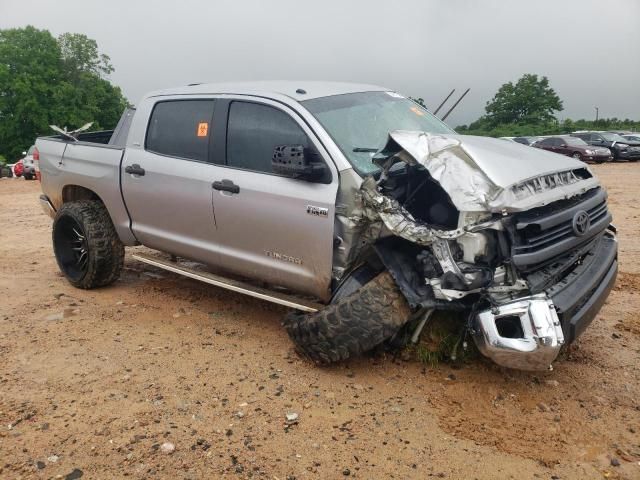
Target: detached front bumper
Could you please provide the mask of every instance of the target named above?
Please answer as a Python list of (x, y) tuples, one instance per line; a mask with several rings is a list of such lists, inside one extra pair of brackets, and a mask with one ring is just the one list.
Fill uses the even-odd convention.
[(478, 313), (474, 320), (473, 337), (480, 351), (499, 365), (524, 370), (544, 370), (549, 368), (557, 356), (563, 344), (573, 342), (591, 323), (606, 300), (615, 282), (618, 268), (617, 259), (617, 242), (613, 232), (607, 231), (597, 241), (593, 248), (585, 254), (577, 266), (561, 280), (537, 295), (521, 298)]

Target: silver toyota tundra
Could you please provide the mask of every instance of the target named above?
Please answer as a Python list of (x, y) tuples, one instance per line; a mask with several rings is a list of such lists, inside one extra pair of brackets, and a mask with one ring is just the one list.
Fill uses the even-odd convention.
[(514, 143), (488, 138), (459, 135), (419, 105), (394, 91), (376, 86), (322, 82), (267, 82), (263, 83), (201, 84), (150, 93), (135, 109), (126, 110), (114, 131), (67, 132), (37, 139), (43, 193), (39, 201), (53, 220), (53, 247), (59, 267), (73, 286), (86, 289), (108, 285), (117, 279), (124, 263), (124, 246), (145, 245), (158, 254), (133, 253), (135, 259), (224, 288), (292, 307), (283, 324), (300, 351), (318, 364), (339, 361), (371, 349), (404, 333), (416, 339), (434, 310), (458, 311), (481, 352), (502, 366), (528, 370), (549, 369), (563, 345), (573, 342), (595, 317), (610, 292), (617, 274), (617, 242), (605, 191), (587, 165), (575, 159)]

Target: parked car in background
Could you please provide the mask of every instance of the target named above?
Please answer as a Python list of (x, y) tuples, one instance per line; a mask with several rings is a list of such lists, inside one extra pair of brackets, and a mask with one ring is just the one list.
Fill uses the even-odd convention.
[(14, 164), (13, 171), (15, 177), (19, 177), (23, 176), (24, 168), (22, 160), (20, 160)]
[(621, 135), (625, 140), (625, 141), (636, 142), (640, 142), (640, 133), (633, 133), (629, 134)]
[(9, 178), (13, 177), (13, 165), (9, 164), (5, 164), (7, 165), (0, 165), (0, 178)]
[(640, 142), (634, 142), (626, 139), (618, 134), (606, 132), (577, 132), (570, 135), (579, 138), (583, 140), (590, 145), (598, 147), (605, 147), (611, 150), (614, 159), (619, 160), (624, 160), (637, 161), (640, 157)]
[(584, 161), (594, 161), (597, 163), (602, 163), (613, 160), (613, 156), (610, 150), (604, 147), (595, 147), (590, 145), (580, 138), (569, 136), (558, 136), (556, 137), (549, 137), (541, 140), (534, 145), (534, 147), (561, 154), (575, 158)]
[(524, 137), (515, 137), (514, 140), (515, 142), (530, 146), (533, 146), (536, 142), (540, 140), (540, 137), (532, 136), (528, 136)]
[(26, 180), (32, 180), (36, 179), (36, 168), (34, 155), (37, 151), (35, 145), (32, 145), (29, 150), (23, 153), (24, 157), (22, 161), (24, 169), (23, 175)]
[(518, 143), (529, 146), (533, 145), (540, 137), (524, 137), (520, 136), (522, 137), (500, 137), (498, 138), (507, 141)]

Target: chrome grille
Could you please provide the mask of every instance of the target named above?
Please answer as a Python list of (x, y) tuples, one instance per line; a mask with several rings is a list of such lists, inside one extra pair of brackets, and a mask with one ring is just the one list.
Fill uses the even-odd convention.
[[(611, 221), (611, 215), (608, 211), (605, 192), (601, 189), (596, 189), (586, 193), (580, 197), (564, 204), (557, 203), (547, 207), (518, 215), (515, 222), (515, 236), (512, 248), (512, 256), (514, 264), (522, 270), (532, 270), (588, 241), (598, 234), (605, 230)], [(589, 227), (579, 235), (574, 228), (574, 219), (579, 212), (587, 212), (589, 220)]]

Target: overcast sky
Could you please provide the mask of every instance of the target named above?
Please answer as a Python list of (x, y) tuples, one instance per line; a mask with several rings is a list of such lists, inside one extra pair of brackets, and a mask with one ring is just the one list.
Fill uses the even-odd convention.
[(546, 75), (566, 106), (560, 117), (593, 118), (598, 105), (601, 116), (640, 119), (640, 0), (384, 0), (315, 0), (184, 0), (178, 1), (109, 0), (100, 2), (83, 0), (0, 0), (0, 28), (34, 25), (58, 35), (64, 32), (83, 33), (97, 40), (101, 51), (109, 55), (115, 68), (111, 78), (134, 104), (149, 90), (206, 81), (287, 79), (339, 80), (380, 84), (410, 96), (422, 96), (433, 110), (453, 87), (459, 96), (468, 86), (472, 90), (447, 122), (454, 126), (471, 121), (483, 113), (484, 105), (504, 82), (517, 80), (524, 72)]

